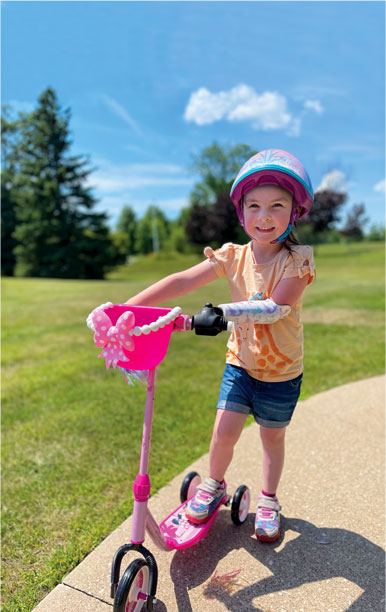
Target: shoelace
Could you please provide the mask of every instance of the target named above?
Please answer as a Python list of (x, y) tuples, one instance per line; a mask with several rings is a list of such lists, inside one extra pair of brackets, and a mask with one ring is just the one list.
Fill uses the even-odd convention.
[(214, 494), (210, 492), (203, 489), (199, 489), (197, 493), (197, 498), (198, 500), (206, 503), (210, 503), (213, 499), (214, 498)]
[(263, 507), (259, 507), (258, 512), (258, 518), (260, 518), (264, 520), (274, 520), (276, 517), (276, 512), (272, 510)]

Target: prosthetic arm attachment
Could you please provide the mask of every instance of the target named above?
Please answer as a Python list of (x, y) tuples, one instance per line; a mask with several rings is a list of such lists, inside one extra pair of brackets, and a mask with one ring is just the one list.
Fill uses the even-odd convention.
[(220, 304), (219, 307), (222, 311), (225, 319), (230, 321), (242, 323), (251, 322), (261, 324), (270, 324), (288, 316), (291, 310), (290, 305), (279, 305), (269, 298), (268, 299), (256, 301), (246, 301), (224, 304)]

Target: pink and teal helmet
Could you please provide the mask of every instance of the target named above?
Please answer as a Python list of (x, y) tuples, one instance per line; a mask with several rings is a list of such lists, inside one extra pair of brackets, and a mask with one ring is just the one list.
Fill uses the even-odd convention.
[(309, 212), (313, 202), (314, 196), (311, 181), (304, 167), (298, 159), (286, 151), (274, 149), (270, 149), (260, 152), (253, 156), (244, 164), (236, 177), (231, 189), (230, 196), (235, 206), (240, 223), (244, 228), (243, 205), (243, 198), (250, 189), (263, 185), (276, 185), (285, 189), (293, 196), (293, 206), (289, 225), (286, 231), (277, 239), (273, 242), (282, 241), (287, 237), (297, 220)]

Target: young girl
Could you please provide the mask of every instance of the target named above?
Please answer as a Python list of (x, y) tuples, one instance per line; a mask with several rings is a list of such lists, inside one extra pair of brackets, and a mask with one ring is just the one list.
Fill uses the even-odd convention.
[(186, 514), (191, 521), (198, 523), (206, 521), (226, 496), (225, 473), (232, 459), (234, 447), (239, 438), (248, 414), (252, 414), (259, 426), (263, 452), (263, 487), (257, 503), (255, 529), (256, 537), (262, 541), (273, 541), (280, 537), (280, 507), (276, 494), (284, 463), (285, 433), (299, 397), (303, 370), (303, 332), (301, 320), (301, 299), (304, 289), (314, 278), (314, 266), (311, 247), (297, 244), (291, 233), (295, 221), (309, 211), (313, 201), (312, 183), (301, 163), (290, 154), (279, 150), (266, 150), (255, 155), (243, 165), (233, 184), (230, 194), (242, 226), (252, 240), (246, 245), (226, 244), (216, 251), (207, 246), (203, 252), (208, 259), (193, 267), (167, 277), (127, 301), (129, 305), (154, 306), (190, 292), (223, 276), (227, 276), (233, 304), (220, 305), (226, 318), (235, 321), (228, 345), (225, 370), (221, 386), (210, 450), (209, 476), (199, 488), (188, 506)]

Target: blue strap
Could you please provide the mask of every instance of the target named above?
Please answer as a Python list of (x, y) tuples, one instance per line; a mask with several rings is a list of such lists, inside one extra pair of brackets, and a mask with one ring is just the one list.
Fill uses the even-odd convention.
[(293, 227), (291, 223), (290, 223), (287, 228), (285, 232), (282, 235), (277, 238), (277, 241), (282, 242), (283, 242), (285, 238), (289, 235)]

